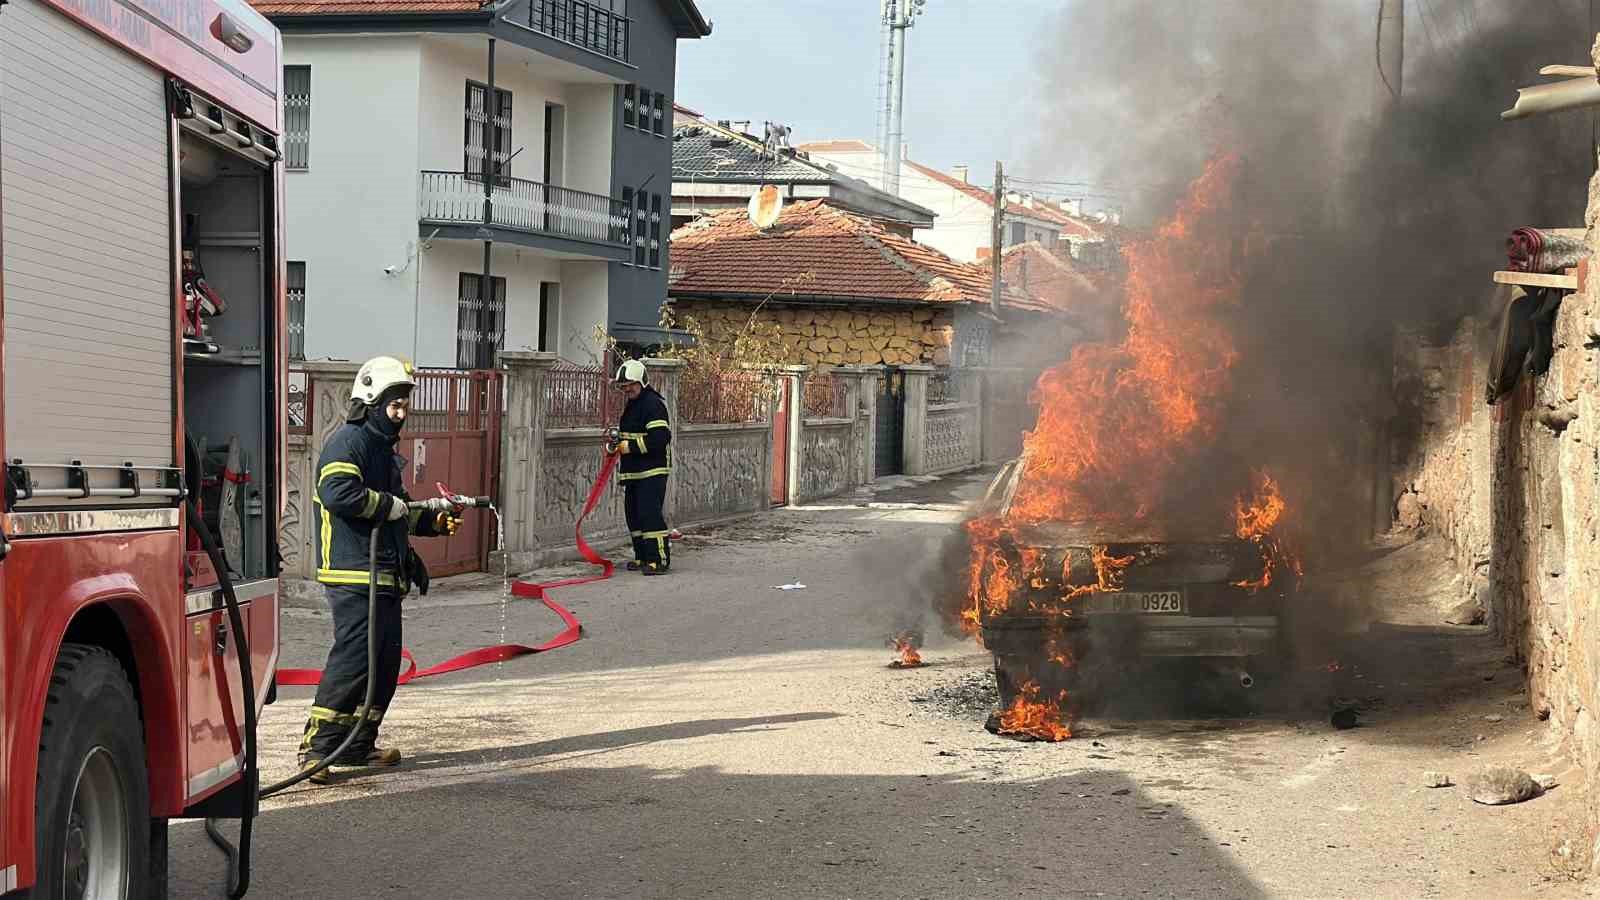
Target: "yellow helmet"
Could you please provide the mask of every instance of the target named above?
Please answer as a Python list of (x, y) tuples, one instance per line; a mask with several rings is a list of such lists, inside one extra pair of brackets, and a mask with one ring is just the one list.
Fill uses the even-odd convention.
[(368, 361), (358, 370), (351, 394), (351, 400), (372, 406), (386, 390), (397, 385), (415, 387), (415, 368), (408, 362), (392, 356), (379, 356)]

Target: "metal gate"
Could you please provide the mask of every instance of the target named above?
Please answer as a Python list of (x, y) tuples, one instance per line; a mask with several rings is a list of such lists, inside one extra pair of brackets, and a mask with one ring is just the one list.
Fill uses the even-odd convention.
[(889, 368), (884, 370), (877, 402), (875, 445), (874, 478), (903, 473), (904, 392), (904, 372), (898, 369)]
[(794, 388), (792, 375), (779, 375), (776, 379), (778, 390), (778, 401), (773, 421), (771, 458), (772, 466), (770, 501), (773, 506), (787, 506), (788, 496), (790, 424), (790, 406)]
[[(418, 500), (439, 495), (435, 484), (442, 483), (457, 493), (493, 496), (498, 504), (498, 480), (504, 383), (502, 373), (492, 370), (419, 370), (412, 398), (412, 409), (398, 449), (407, 461), (403, 476), (408, 491)], [(485, 570), (495, 541), (496, 527), (492, 514), (472, 513), (464, 516), (458, 533), (448, 538), (419, 539), (413, 544), (433, 577)]]

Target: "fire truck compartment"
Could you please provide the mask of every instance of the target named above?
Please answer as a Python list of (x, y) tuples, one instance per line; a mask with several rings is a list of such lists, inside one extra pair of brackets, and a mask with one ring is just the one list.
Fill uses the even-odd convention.
[(206, 320), (209, 340), (217, 352), (184, 352), (184, 426), (207, 458), (202, 468), (187, 460), (191, 489), (199, 489), (207, 520), (218, 534), (236, 580), (275, 577), (276, 486), (278, 462), (273, 455), (278, 400), (273, 379), (278, 314), (271, 242), (273, 203), (267, 172), (253, 161), (185, 130), (180, 137), (182, 246), (191, 249), (207, 283), (227, 304), (225, 311)]

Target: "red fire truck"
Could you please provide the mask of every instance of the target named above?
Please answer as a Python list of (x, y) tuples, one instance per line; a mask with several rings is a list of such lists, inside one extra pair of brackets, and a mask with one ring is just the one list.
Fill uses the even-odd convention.
[[(0, 0), (0, 457), (5, 467), (0, 566), (0, 894), (17, 891), (48, 899), (165, 896), (168, 818), (242, 816), (254, 810), (245, 724), (271, 695), (278, 648), (277, 527), (283, 505), (284, 277), (282, 221), (280, 37), (244, 0)], [(235, 630), (218, 584), (234, 585), (256, 695), (246, 701)], [(191, 508), (220, 538), (220, 555), (201, 552)]]

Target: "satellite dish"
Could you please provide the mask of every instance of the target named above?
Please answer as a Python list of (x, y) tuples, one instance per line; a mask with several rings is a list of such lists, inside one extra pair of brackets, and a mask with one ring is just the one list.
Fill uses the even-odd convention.
[(748, 207), (749, 218), (756, 228), (763, 231), (769, 229), (778, 219), (783, 207), (783, 202), (780, 192), (775, 186), (768, 185), (760, 188), (750, 199)]

